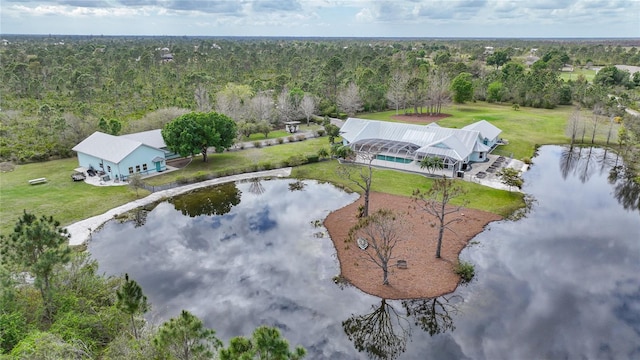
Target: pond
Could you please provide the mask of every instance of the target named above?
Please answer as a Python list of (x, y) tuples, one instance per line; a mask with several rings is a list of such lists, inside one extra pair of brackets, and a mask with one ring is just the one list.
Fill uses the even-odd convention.
[(148, 319), (158, 324), (185, 308), (198, 316), (225, 341), (236, 335), (248, 335), (261, 324), (277, 326), (292, 344), (307, 347), (309, 359), (329, 358), (334, 359), (401, 359), (640, 358), (640, 216), (637, 188), (618, 173), (617, 181), (609, 170), (617, 165), (615, 157), (598, 149), (568, 149), (555, 146), (543, 146), (526, 176), (524, 191), (536, 198), (528, 215), (520, 220), (495, 222), (473, 240), (473, 244), (461, 256), (476, 265), (475, 281), (449, 295), (433, 299), (389, 302), (363, 293), (352, 287), (335, 285), (332, 278), (340, 272), (332, 242), (314, 221), (355, 200), (357, 196), (316, 181), (268, 180), (231, 184), (199, 191), (159, 204), (151, 211), (127, 223), (110, 222), (94, 236), (88, 248), (107, 275), (128, 273), (140, 283), (154, 308)]

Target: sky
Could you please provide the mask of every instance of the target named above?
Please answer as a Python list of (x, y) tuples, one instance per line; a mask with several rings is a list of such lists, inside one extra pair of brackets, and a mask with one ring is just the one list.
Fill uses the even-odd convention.
[(0, 34), (123, 35), (234, 36), (345, 37), (411, 37), (568, 38), (621, 38), (640, 37), (640, 0), (0, 0)]

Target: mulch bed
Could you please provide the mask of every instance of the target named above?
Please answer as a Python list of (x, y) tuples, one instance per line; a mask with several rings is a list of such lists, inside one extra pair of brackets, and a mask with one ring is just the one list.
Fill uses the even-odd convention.
[(397, 259), (406, 260), (407, 269), (390, 267), (389, 285), (382, 285), (383, 276), (382, 270), (367, 258), (363, 251), (373, 251), (370, 246), (367, 250), (362, 250), (354, 243), (346, 242), (349, 230), (358, 222), (355, 216), (359, 205), (363, 203), (362, 197), (355, 202), (329, 214), (324, 223), (335, 246), (340, 264), (342, 278), (359, 289), (369, 294), (388, 299), (401, 299), (430, 298), (450, 293), (455, 290), (460, 280), (453, 270), (458, 261), (458, 255), (473, 237), (484, 230), (486, 225), (502, 218), (495, 214), (473, 209), (462, 209), (459, 217), (463, 220), (450, 226), (455, 232), (445, 231), (440, 259), (435, 258), (437, 242), (437, 227), (431, 225), (433, 220), (429, 215), (419, 210), (411, 210), (414, 204), (410, 198), (380, 193), (372, 193), (370, 201), (370, 214), (380, 208), (385, 208), (406, 213), (404, 220), (407, 224), (402, 234), (403, 240), (393, 249), (394, 265)]

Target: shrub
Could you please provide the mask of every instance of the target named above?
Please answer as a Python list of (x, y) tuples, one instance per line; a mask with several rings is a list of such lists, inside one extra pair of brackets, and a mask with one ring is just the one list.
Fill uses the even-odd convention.
[(208, 180), (208, 174), (207, 174), (203, 172), (197, 172), (194, 177), (197, 182), (199, 182), (203, 181)]
[(284, 138), (278, 138), (277, 140), (278, 144), (283, 144), (284, 142)]
[(321, 137), (325, 135), (325, 130), (323, 129), (319, 129), (318, 131), (317, 129), (317, 133), (316, 131), (318, 137)]
[(475, 274), (475, 270), (473, 264), (469, 263), (470, 262), (460, 261), (456, 266), (454, 270), (454, 271), (457, 275), (461, 277), (461, 283), (464, 284), (470, 283), (473, 278), (474, 278)]
[(531, 165), (532, 163), (532, 159), (529, 157), (524, 157), (522, 161), (526, 164)]
[(266, 162), (262, 164), (262, 167), (266, 170), (270, 170), (274, 168), (274, 165), (270, 162)]
[(295, 137), (293, 136), (288, 136), (287, 140), (289, 141), (287, 142), (293, 142), (295, 141)]
[(315, 163), (319, 161), (319, 155), (307, 155), (307, 163)]
[(265, 140), (264, 144), (267, 146), (271, 146), (273, 143), (272, 142), (267, 140), (266, 142)]
[(245, 146), (244, 143), (240, 143), (239, 145), (239, 149), (242, 150), (246, 147)]
[(258, 141), (254, 141), (253, 144), (255, 148), (261, 148), (262, 146), (262, 142)]
[(296, 138), (297, 141), (304, 141), (306, 138), (307, 137), (303, 134), (299, 134), (301, 135), (297, 135)]
[(181, 175), (176, 178), (176, 183), (181, 184), (187, 184), (189, 181), (185, 176)]
[(303, 165), (307, 160), (307, 158), (301, 154), (297, 154), (290, 157), (286, 160), (286, 164), (289, 166), (296, 166)]

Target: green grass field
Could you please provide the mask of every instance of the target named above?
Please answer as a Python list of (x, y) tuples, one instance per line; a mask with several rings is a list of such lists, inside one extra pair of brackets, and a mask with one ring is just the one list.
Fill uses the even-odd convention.
[[(13, 226), (24, 210), (40, 215), (52, 216), (64, 225), (79, 220), (100, 214), (112, 208), (136, 199), (135, 192), (127, 186), (113, 187), (97, 187), (81, 182), (73, 182), (70, 176), (78, 164), (76, 158), (72, 158), (32, 164), (18, 165), (12, 172), (0, 173), (0, 232), (6, 234)], [(28, 179), (47, 177), (47, 183), (35, 185), (29, 185)]]
[(560, 73), (560, 78), (565, 81), (573, 80), (573, 81), (577, 80), (580, 75), (584, 76), (588, 82), (592, 82), (597, 72), (595, 70), (579, 68), (574, 68), (574, 72), (564, 72), (564, 71)]

